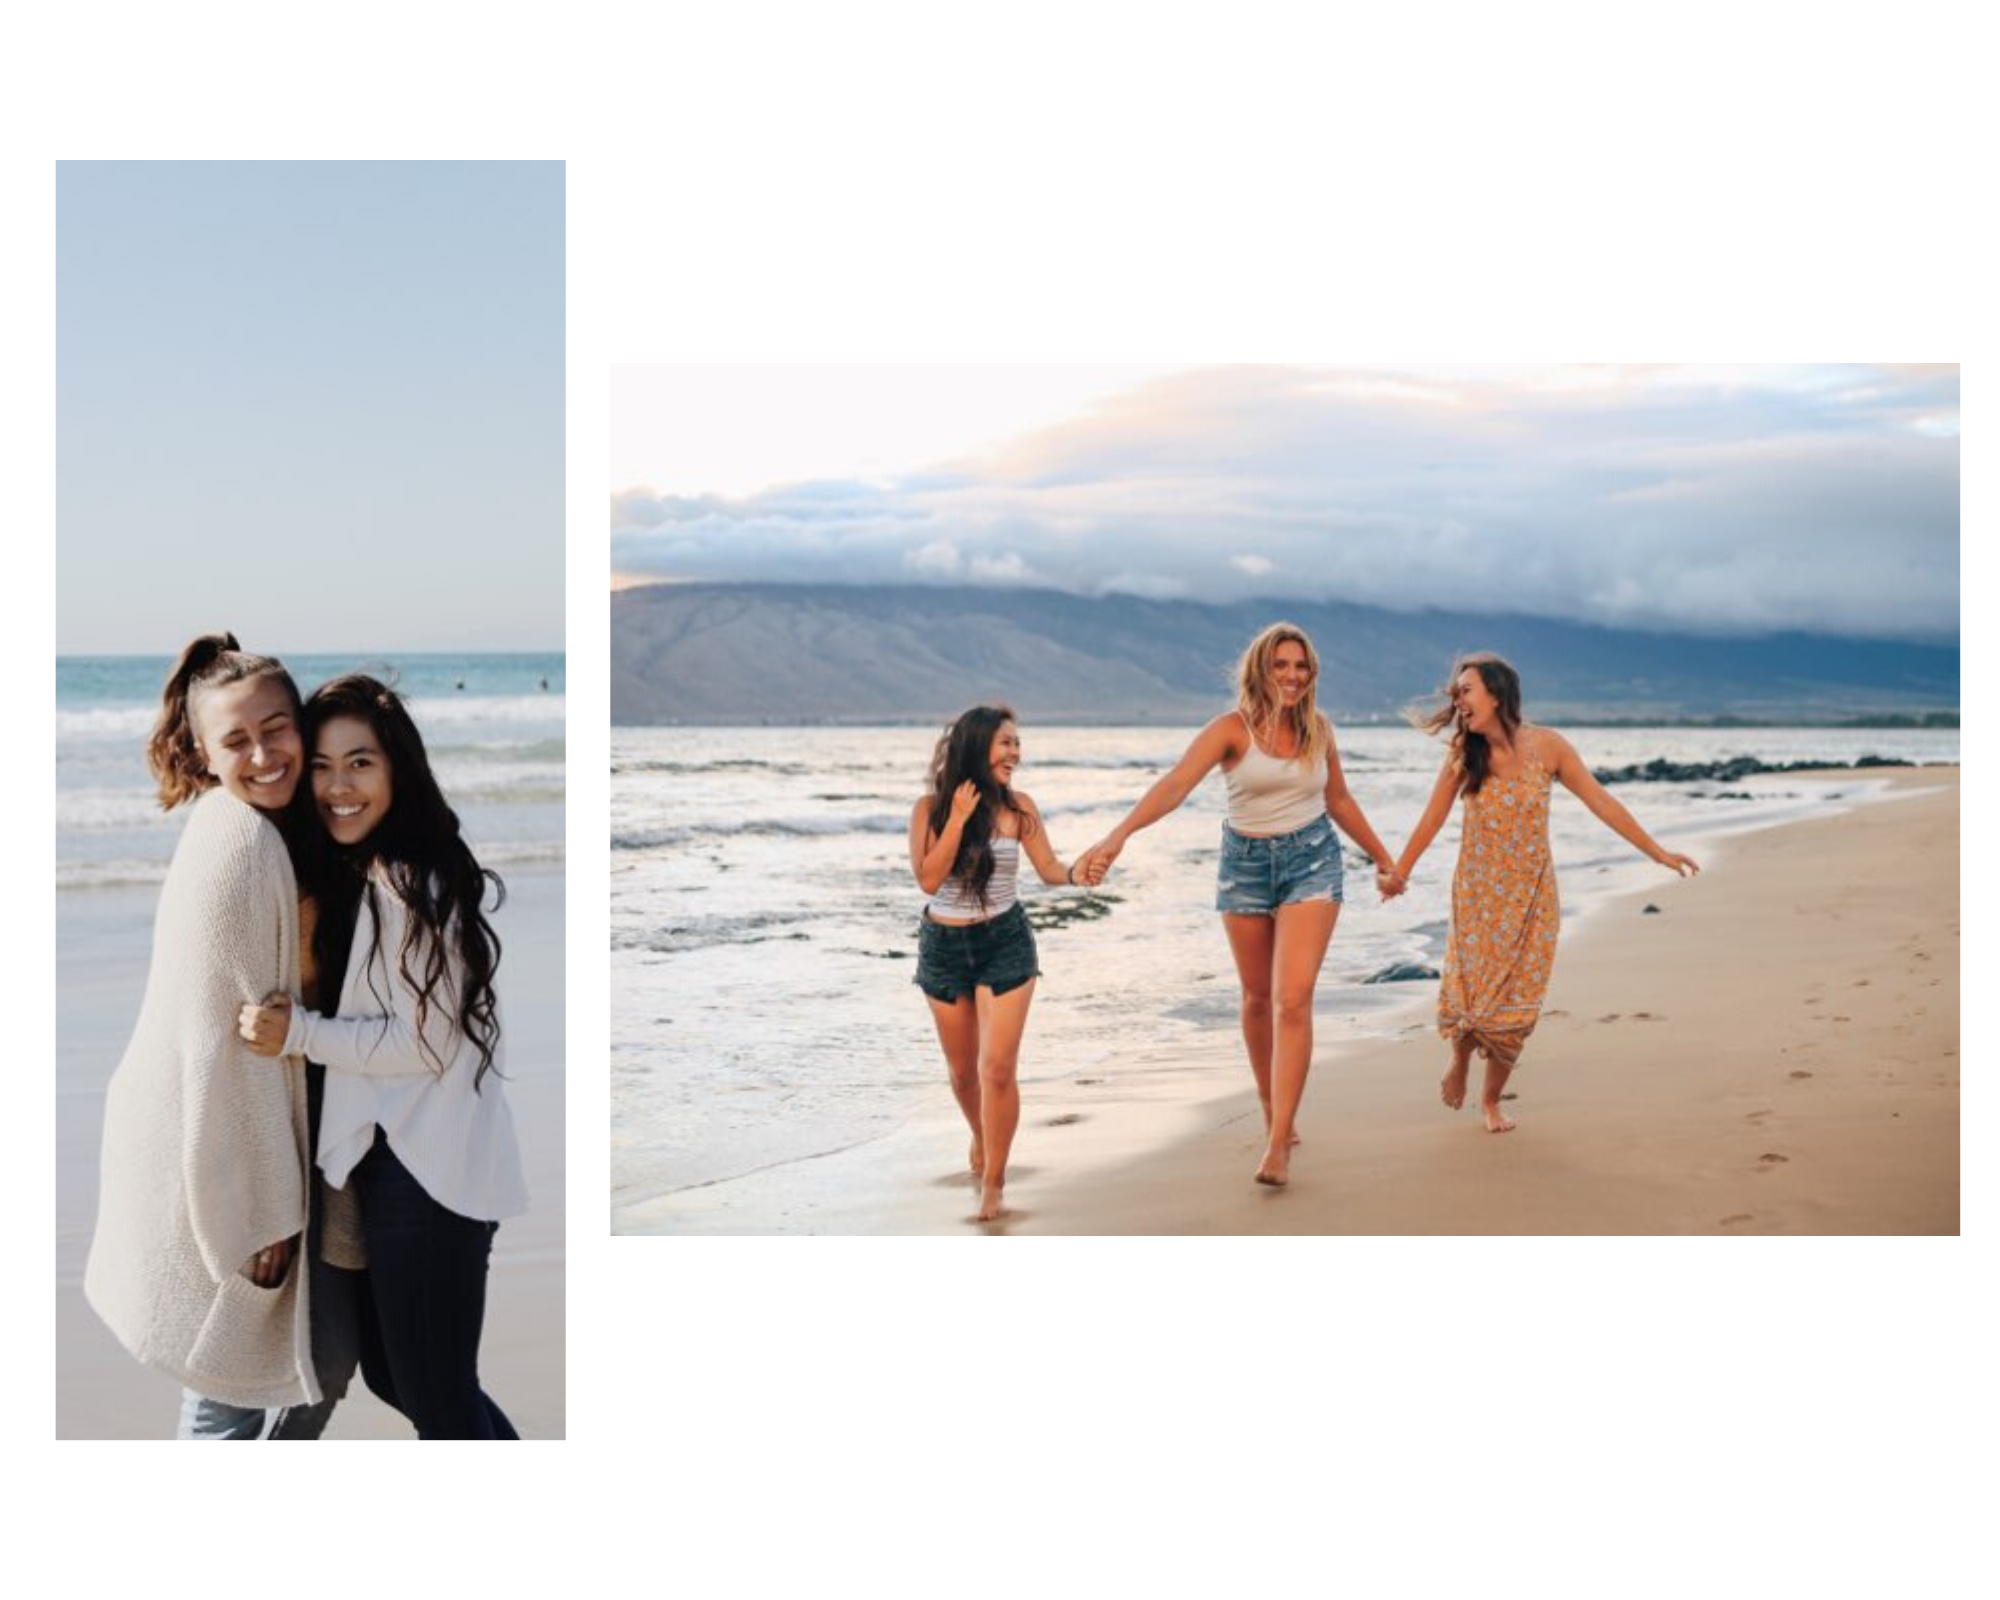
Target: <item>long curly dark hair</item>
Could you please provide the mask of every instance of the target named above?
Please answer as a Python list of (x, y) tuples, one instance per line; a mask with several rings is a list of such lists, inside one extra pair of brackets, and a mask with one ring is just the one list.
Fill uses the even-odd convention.
[[(397, 969), (417, 997), (417, 1026), (422, 1048), (439, 1074), (448, 1067), (423, 1032), (433, 1003), (441, 1000), (454, 1008), (456, 1028), (479, 1052), (475, 1090), (493, 1067), (499, 1036), (494, 978), (502, 949), (482, 906), (490, 883), (496, 910), (505, 898), (499, 875), (479, 865), (462, 835), (459, 821), (436, 783), (421, 736), (398, 693), (376, 678), (358, 673), (341, 676), (316, 689), (304, 706), (307, 751), (316, 751), (319, 731), (334, 718), (353, 717), (368, 723), (388, 763), (392, 797), (388, 812), (361, 843), (333, 854), (347, 874), (346, 892), (323, 893), (319, 932), (329, 944), (352, 937), (356, 908), (364, 896), (374, 913), (376, 887), (368, 869), (379, 864), (408, 913)], [(381, 918), (377, 913), (368, 971), (380, 951)], [(455, 956), (463, 978), (451, 974)]]
[(1000, 704), (977, 706), (961, 714), (937, 741), (929, 769), (931, 831), (941, 835), (949, 818), (954, 793), (964, 781), (976, 783), (984, 802), (965, 823), (950, 877), (962, 879), (983, 908), (995, 864), (992, 845), (996, 819), (1002, 808), (1020, 818), (1021, 836), (1027, 838), (1033, 827), (1033, 818), (1018, 804), (1011, 790), (994, 776), (990, 761), (992, 744), (1002, 725), (1019, 720), (1009, 706)]
[(1434, 735), (1448, 726), (1453, 729), (1450, 746), (1457, 769), (1465, 776), (1464, 792), (1477, 793), (1491, 772), (1491, 752), (1487, 738), (1468, 732), (1459, 718), (1456, 689), (1459, 678), (1468, 667), (1476, 672), (1496, 702), (1496, 715), (1510, 743), (1522, 725), (1521, 682), (1518, 671), (1503, 658), (1493, 652), (1475, 652), (1460, 656), (1454, 663), (1448, 681), (1437, 690), (1441, 704), (1411, 713), (1413, 724)]

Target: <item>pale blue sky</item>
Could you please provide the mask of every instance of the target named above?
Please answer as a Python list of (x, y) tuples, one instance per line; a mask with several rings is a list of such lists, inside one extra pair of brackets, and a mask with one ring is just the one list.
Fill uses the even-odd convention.
[(196, 632), (229, 627), (250, 647), (283, 651), (561, 648), (564, 637), (564, 173), (562, 163), (324, 162), (64, 163), (58, 174), (58, 651), (67, 654), (170, 652)]

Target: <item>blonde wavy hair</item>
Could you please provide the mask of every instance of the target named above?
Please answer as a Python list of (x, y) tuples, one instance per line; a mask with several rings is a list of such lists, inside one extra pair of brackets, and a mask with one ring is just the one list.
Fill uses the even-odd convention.
[[(1236, 668), (1238, 705), (1254, 733), (1267, 736), (1282, 725), (1290, 727), (1297, 747), (1296, 759), (1309, 766), (1324, 758), (1331, 741), (1326, 721), (1316, 708), (1316, 691), (1320, 673), (1319, 657), (1309, 637), (1297, 625), (1278, 621), (1264, 628), (1247, 646)], [(1303, 648), (1310, 677), (1305, 692), (1288, 712), (1272, 691), (1270, 680), (1277, 648), (1288, 641)]]

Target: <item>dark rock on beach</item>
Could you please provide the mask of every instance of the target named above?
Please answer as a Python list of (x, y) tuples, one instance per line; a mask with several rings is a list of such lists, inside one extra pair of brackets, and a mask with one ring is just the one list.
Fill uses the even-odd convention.
[(1417, 963), (1399, 963), (1386, 968), (1363, 980), (1365, 985), (1432, 980), (1438, 979), (1440, 975), (1437, 969)]
[[(1848, 768), (1848, 764), (1823, 760), (1809, 760), (1784, 763), (1768, 763), (1746, 756), (1708, 763), (1677, 763), (1658, 758), (1646, 763), (1617, 768), (1594, 768), (1594, 776), (1605, 785), (1628, 782), (1740, 781), (1745, 776)], [(1910, 760), (1866, 754), (1851, 763), (1852, 769), (1915, 766)]]

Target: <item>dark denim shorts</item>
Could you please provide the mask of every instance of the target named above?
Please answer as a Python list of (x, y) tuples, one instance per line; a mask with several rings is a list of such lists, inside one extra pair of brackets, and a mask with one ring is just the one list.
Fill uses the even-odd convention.
[(1343, 897), (1343, 866), (1341, 845), (1329, 819), (1324, 815), (1292, 833), (1267, 837), (1241, 835), (1225, 823), (1218, 871), (1216, 909), (1225, 914), (1272, 915), (1280, 905), (1320, 900), (1339, 904)]
[(920, 925), (918, 966), (913, 980), (932, 998), (949, 1005), (972, 995), (976, 988), (987, 987), (998, 997), (1040, 976), (1035, 938), (1022, 904), (1018, 903), (990, 920), (954, 927), (932, 921), (927, 912)]

